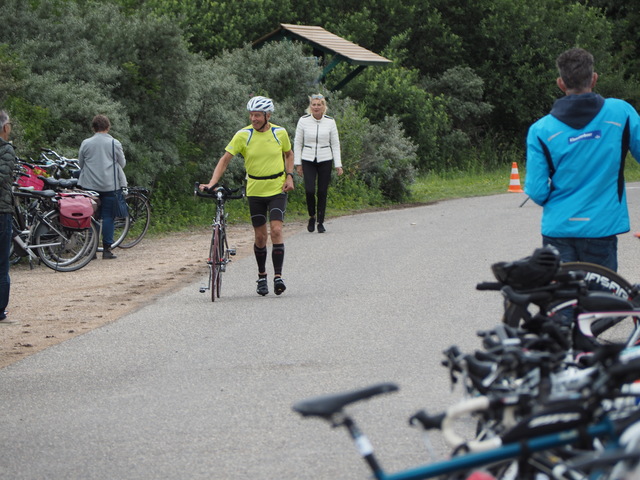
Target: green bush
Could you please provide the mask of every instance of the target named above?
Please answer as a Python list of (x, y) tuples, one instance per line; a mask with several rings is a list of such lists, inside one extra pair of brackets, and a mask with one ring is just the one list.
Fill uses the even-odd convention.
[(372, 124), (364, 115), (364, 107), (358, 107), (352, 102), (346, 102), (341, 112), (335, 115), (340, 134), (343, 163), (347, 178), (360, 180), (373, 190), (378, 190), (390, 201), (403, 201), (409, 197), (409, 189), (415, 178), (416, 147), (405, 135), (399, 120), (395, 117), (385, 117), (380, 124)]

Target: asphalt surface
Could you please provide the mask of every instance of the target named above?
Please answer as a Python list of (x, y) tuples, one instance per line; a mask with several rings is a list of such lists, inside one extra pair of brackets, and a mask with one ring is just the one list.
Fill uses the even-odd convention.
[[(499, 293), (475, 291), (476, 282), (492, 279), (490, 264), (528, 256), (539, 244), (540, 209), (521, 194), (507, 193), (500, 195), (448, 201), (428, 206), (329, 219), (326, 234), (302, 232), (286, 239), (285, 278), (288, 288), (284, 295), (260, 297), (255, 292), (256, 266), (252, 257), (233, 262), (223, 276), (222, 298), (212, 303), (209, 296), (198, 291), (202, 279), (118, 321), (24, 359), (0, 370), (0, 479), (365, 479), (369, 474), (345, 432), (316, 419), (302, 419), (290, 409), (294, 402), (309, 397), (390, 381), (399, 384), (400, 391), (352, 406), (351, 411), (377, 450), (382, 466), (391, 471), (428, 461), (420, 432), (406, 424), (409, 416), (422, 407), (435, 414), (460, 397), (459, 389), (451, 393), (447, 370), (440, 365), (443, 349), (455, 343), (468, 352), (480, 347), (475, 331), (495, 326), (500, 320), (501, 300)], [(632, 281), (639, 278), (639, 241), (628, 234), (620, 236), (620, 273)], [(628, 187), (633, 229), (640, 229), (640, 191), (637, 184)], [(438, 436), (433, 438), (437, 451), (445, 452)]]

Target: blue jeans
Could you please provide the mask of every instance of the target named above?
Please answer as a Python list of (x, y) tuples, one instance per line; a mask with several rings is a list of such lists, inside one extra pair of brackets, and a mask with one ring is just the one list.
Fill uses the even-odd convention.
[(115, 226), (114, 227), (115, 204), (116, 201), (115, 192), (99, 192), (100, 198), (100, 206), (98, 214), (102, 220), (102, 240), (104, 248), (109, 248), (113, 244), (114, 238), (113, 239)]
[(613, 236), (598, 238), (563, 238), (549, 237), (543, 235), (543, 246), (550, 245), (556, 247), (559, 251), (562, 262), (576, 262), (574, 261), (593, 263), (606, 267), (613, 271), (617, 271), (618, 266), (617, 257), (617, 245), (618, 241), (617, 236)]
[(10, 287), (9, 264), (10, 249), (12, 238), (12, 214), (0, 214), (0, 321), (7, 317), (4, 313), (9, 301)]

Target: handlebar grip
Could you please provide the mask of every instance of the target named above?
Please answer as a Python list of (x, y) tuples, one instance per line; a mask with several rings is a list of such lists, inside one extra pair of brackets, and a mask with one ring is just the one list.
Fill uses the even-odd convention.
[(437, 429), (441, 429), (442, 422), (445, 416), (445, 413), (441, 413), (436, 415), (430, 415), (424, 410), (420, 410), (410, 417), (409, 423), (412, 427), (418, 423), (426, 430)]

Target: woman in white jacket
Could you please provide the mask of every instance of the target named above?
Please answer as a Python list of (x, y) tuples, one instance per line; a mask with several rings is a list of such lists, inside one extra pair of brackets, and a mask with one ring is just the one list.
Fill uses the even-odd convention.
[(308, 231), (313, 233), (317, 219), (318, 234), (326, 231), (324, 223), (328, 189), (331, 179), (332, 161), (338, 175), (342, 175), (343, 171), (341, 161), (339, 137), (337, 127), (334, 119), (326, 115), (327, 108), (325, 96), (319, 94), (313, 94), (309, 99), (310, 103), (306, 114), (299, 119), (297, 126), (294, 143), (294, 163), (298, 174), (304, 178), (307, 205), (309, 216)]

